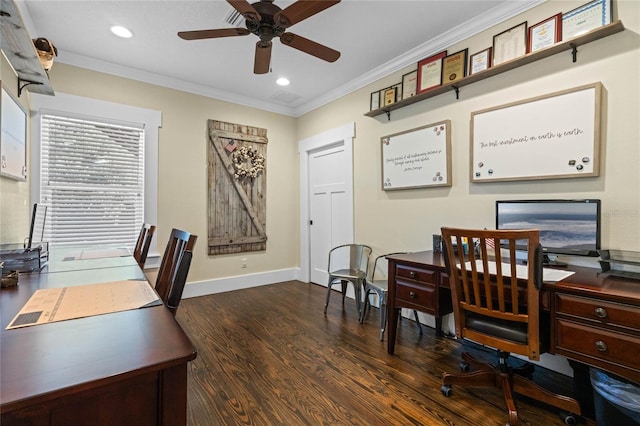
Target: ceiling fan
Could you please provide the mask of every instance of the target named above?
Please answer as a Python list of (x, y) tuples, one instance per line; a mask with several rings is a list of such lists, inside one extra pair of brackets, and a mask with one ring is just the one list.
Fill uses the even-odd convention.
[(269, 73), (273, 38), (278, 37), (283, 44), (329, 62), (335, 62), (340, 56), (340, 52), (303, 37), (287, 31), (289, 27), (330, 7), (340, 2), (340, 0), (299, 0), (284, 9), (273, 4), (273, 0), (261, 0), (252, 4), (244, 0), (227, 0), (238, 12), (244, 16), (246, 23), (246, 28), (228, 28), (177, 32), (178, 37), (187, 40), (194, 40), (254, 34), (261, 38), (256, 44), (254, 64), (254, 73), (259, 74)]

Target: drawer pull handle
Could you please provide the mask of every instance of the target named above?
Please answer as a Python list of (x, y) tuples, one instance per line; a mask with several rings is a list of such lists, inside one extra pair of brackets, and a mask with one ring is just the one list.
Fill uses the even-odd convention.
[(418, 295), (414, 292), (410, 292), (409, 294), (410, 298), (415, 299), (417, 296)]
[(411, 277), (409, 278), (414, 278), (416, 277), (416, 273), (414, 271), (410, 271), (409, 276)]
[(606, 318), (607, 317), (607, 313), (606, 309), (599, 307), (595, 309), (595, 312), (596, 316), (602, 319)]
[(607, 351), (608, 348), (606, 343), (600, 340), (599, 340), (595, 342), (595, 345), (597, 349), (599, 352), (603, 352)]

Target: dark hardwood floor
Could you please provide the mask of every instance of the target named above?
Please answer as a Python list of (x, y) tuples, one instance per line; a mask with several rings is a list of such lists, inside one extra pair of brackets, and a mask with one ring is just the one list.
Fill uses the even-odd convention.
[[(445, 398), (440, 391), (440, 378), (443, 371), (457, 371), (461, 351), (466, 350), (485, 358), (493, 358), (494, 352), (448, 338), (436, 338), (433, 328), (423, 326), (424, 334), (420, 336), (413, 321), (405, 319), (399, 324), (395, 355), (386, 354), (386, 342), (379, 342), (379, 311), (371, 309), (365, 324), (359, 324), (353, 299), (347, 298), (343, 307), (339, 293), (333, 292), (327, 315), (323, 314), (326, 287), (294, 281), (183, 300), (177, 314), (177, 319), (198, 349), (198, 358), (189, 364), (188, 425), (505, 425), (508, 418), (500, 389), (454, 387), (452, 398)], [(521, 425), (564, 425), (556, 412), (521, 398), (518, 402)], [(564, 376), (537, 367), (534, 379), (558, 391), (569, 393), (570, 380)]]

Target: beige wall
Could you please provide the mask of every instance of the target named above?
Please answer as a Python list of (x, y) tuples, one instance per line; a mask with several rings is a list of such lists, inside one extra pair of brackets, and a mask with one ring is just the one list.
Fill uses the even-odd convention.
[[(573, 63), (569, 51), (461, 88), (459, 101), (455, 99), (455, 92), (447, 93), (392, 112), (390, 122), (385, 115), (375, 118), (362, 116), (369, 110), (370, 93), (399, 82), (403, 73), (415, 69), (415, 65), (355, 92), (298, 119), (297, 126), (299, 140), (351, 121), (357, 123), (354, 144), (355, 232), (357, 241), (369, 244), (378, 253), (400, 250), (422, 250), (431, 248), (431, 235), (439, 232), (440, 226), (494, 227), (494, 203), (496, 199), (525, 198), (601, 198), (603, 211), (603, 247), (640, 251), (640, 42), (639, 32), (640, 1), (616, 1), (614, 19), (622, 20), (626, 31), (578, 48), (578, 62)], [(473, 184), (469, 182), (470, 154), (470, 114), (474, 111), (598, 81), (604, 84), (603, 111), (603, 140), (600, 177), (586, 178)], [(381, 190), (381, 158), (380, 137), (440, 121), (449, 118), (452, 123), (453, 186), (449, 188), (429, 188), (385, 192)], [(567, 11), (585, 2), (551, 1), (448, 49), (454, 52), (468, 47), (471, 54), (491, 45), (493, 35), (524, 21), (534, 24), (557, 13)], [(567, 259), (574, 263), (586, 262), (583, 258)], [(523, 158), (513, 161), (527, 161)]]
[[(0, 176), (0, 244), (13, 243), (22, 243), (28, 235), (31, 210), (29, 206), (29, 181), (19, 181)], [(0, 54), (0, 79), (4, 88), (17, 99), (17, 78), (15, 74), (4, 56)], [(28, 110), (28, 101), (29, 95), (25, 92), (18, 100), (25, 110)], [(29, 159), (26, 165), (29, 167)]]
[[(189, 278), (190, 282), (294, 267), (297, 263), (298, 243), (296, 230), (298, 218), (297, 153), (295, 139), (295, 119), (238, 105), (62, 64), (57, 62), (51, 71), (51, 82), (56, 92), (93, 98), (162, 111), (162, 126), (159, 133), (158, 247), (162, 251), (172, 227), (189, 231), (199, 236)], [(247, 269), (241, 269), (240, 257), (231, 255), (207, 256), (207, 122), (208, 118), (266, 128), (269, 141), (267, 151), (267, 222), (266, 227), (268, 238), (266, 251), (242, 254), (247, 260)]]

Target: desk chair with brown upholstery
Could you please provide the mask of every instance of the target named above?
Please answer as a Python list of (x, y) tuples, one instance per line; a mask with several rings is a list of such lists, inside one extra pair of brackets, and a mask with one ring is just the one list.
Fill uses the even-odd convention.
[(134, 250), (133, 255), (135, 259), (141, 268), (144, 268), (149, 249), (156, 226), (144, 223), (143, 222)]
[(368, 270), (369, 260), (372, 250), (369, 246), (361, 244), (347, 244), (333, 247), (329, 253), (328, 269), (327, 270), (329, 275), (324, 313), (326, 314), (333, 285), (339, 282), (341, 287), (343, 305), (345, 297), (348, 283), (350, 283), (354, 286), (356, 307), (358, 312), (358, 317), (360, 319), (362, 294)]
[(168, 308), (175, 314), (180, 301), (191, 261), (192, 252), (198, 237), (177, 229), (173, 229), (166, 247), (158, 272), (155, 288), (159, 296)]
[[(542, 281), (542, 251), (539, 242), (539, 230), (486, 230), (458, 229), (442, 227), (442, 236), (444, 243), (445, 261), (450, 278), (456, 336), (498, 349), (499, 364), (495, 366), (480, 361), (465, 353), (461, 365), (464, 372), (470, 364), (478, 370), (471, 373), (443, 374), (441, 391), (446, 396), (452, 396), (451, 385), (486, 386), (502, 388), (508, 411), (508, 425), (516, 425), (519, 420), (513, 392), (536, 399), (570, 413), (581, 414), (577, 400), (549, 392), (522, 375), (531, 376), (532, 368), (515, 369), (507, 366), (507, 359), (510, 353), (523, 355), (532, 360), (539, 360), (549, 341), (550, 329), (549, 321), (541, 320), (539, 301), (539, 292)], [(527, 266), (517, 264), (515, 246), (527, 248)], [(501, 256), (501, 262), (495, 262), (493, 256), (494, 246)], [(518, 277), (517, 285), (512, 285), (514, 275)]]
[[(378, 298), (380, 313), (380, 341), (384, 341), (384, 333), (386, 328), (387, 316), (388, 281), (386, 275), (377, 274), (380, 278), (376, 279), (376, 272), (380, 262), (382, 271), (388, 271), (386, 257), (397, 254), (404, 254), (407, 252), (397, 252), (393, 253), (389, 253), (378, 256), (375, 260), (373, 270), (371, 274), (371, 279), (365, 280), (364, 293), (364, 304), (359, 321), (363, 324), (368, 306), (370, 306), (369, 296), (373, 293), (377, 294)], [(422, 336), (422, 330), (417, 311), (413, 310), (416, 324)]]

